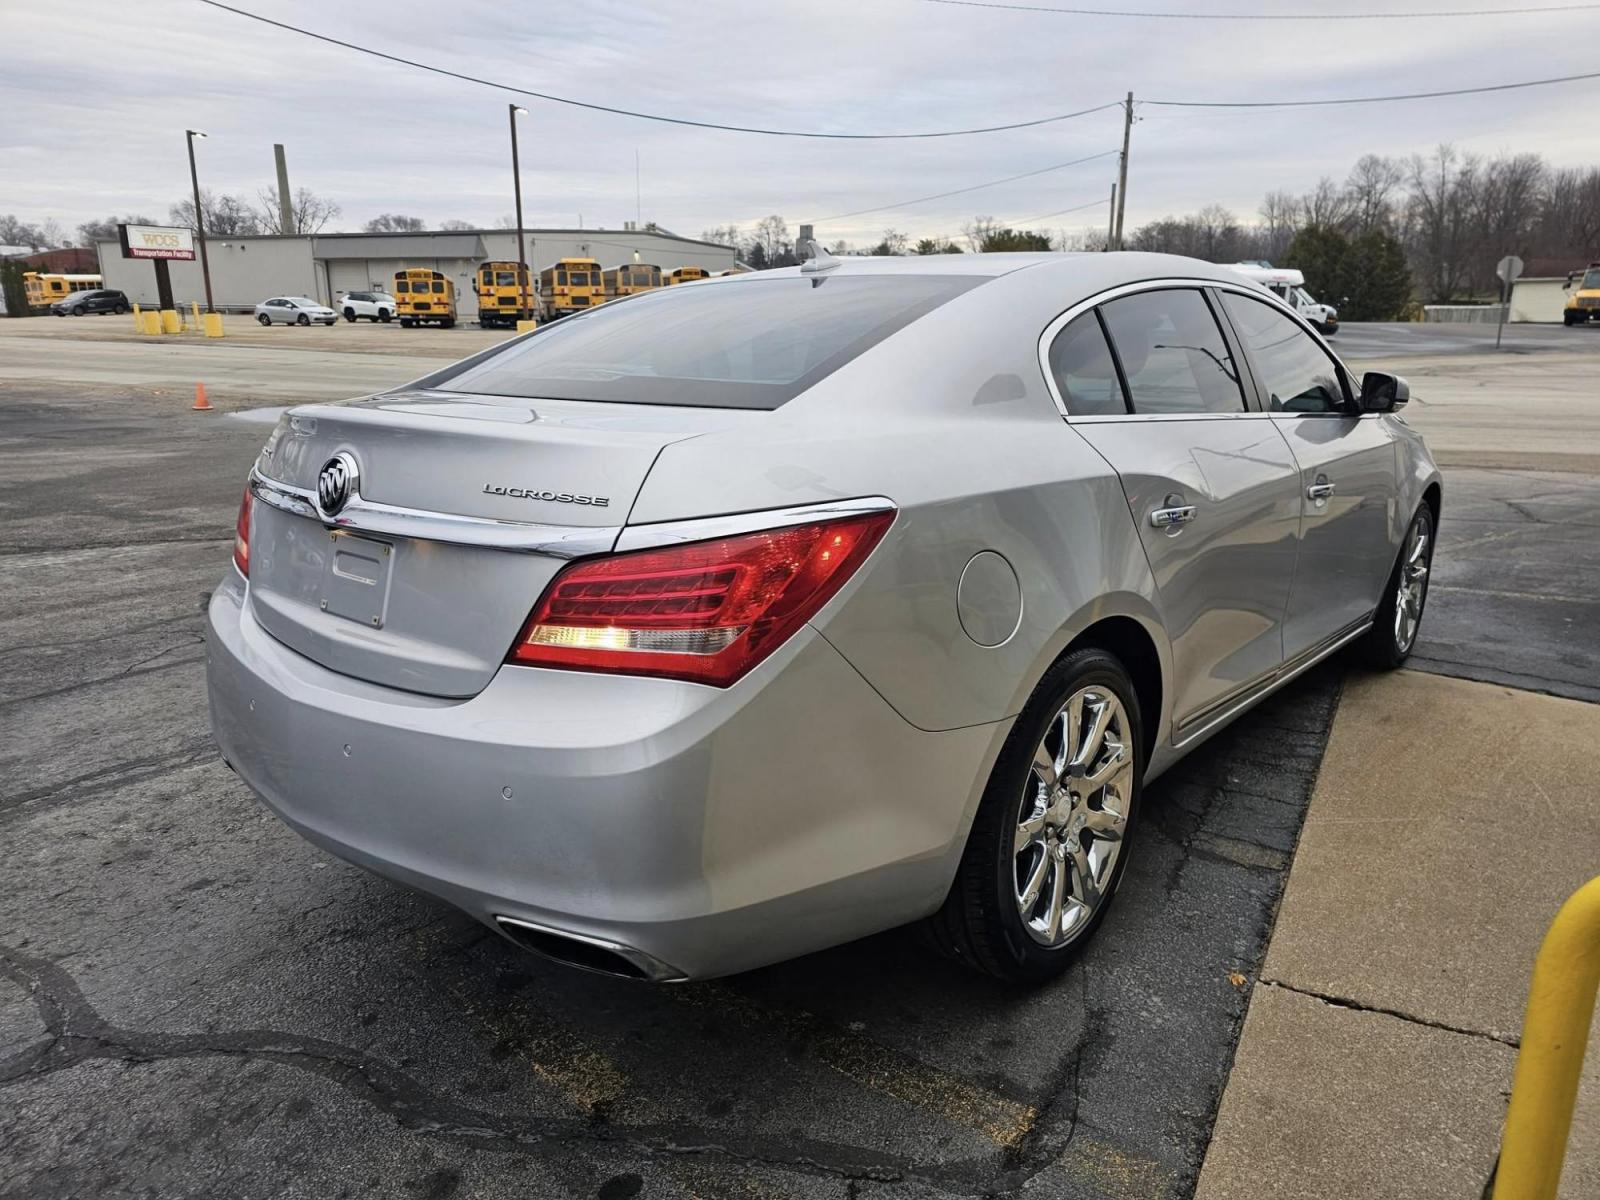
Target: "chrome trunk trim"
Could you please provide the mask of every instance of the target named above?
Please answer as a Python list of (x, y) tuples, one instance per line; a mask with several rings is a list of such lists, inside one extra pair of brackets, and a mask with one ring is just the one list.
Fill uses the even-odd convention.
[(336, 515), (323, 514), (315, 492), (272, 480), (252, 469), (249, 486), (256, 499), (278, 510), (317, 521), (327, 528), (542, 555), (566, 559), (605, 553), (612, 549), (621, 530), (619, 526), (563, 526), (509, 521), (415, 509), (365, 500), (353, 489), (349, 499)]

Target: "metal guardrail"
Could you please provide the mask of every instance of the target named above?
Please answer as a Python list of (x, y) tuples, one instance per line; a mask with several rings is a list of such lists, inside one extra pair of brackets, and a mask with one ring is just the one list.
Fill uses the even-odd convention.
[(1493, 1200), (1556, 1200), (1600, 979), (1600, 877), (1594, 878), (1568, 898), (1552, 921), (1536, 958), (1494, 1186)]
[(1503, 306), (1499, 304), (1477, 305), (1426, 305), (1423, 309), (1423, 321), (1431, 323), (1458, 323), (1495, 324), (1499, 322)]

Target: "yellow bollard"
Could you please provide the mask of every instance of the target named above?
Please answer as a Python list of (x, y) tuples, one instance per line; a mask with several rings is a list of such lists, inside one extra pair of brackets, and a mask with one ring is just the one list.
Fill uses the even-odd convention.
[(145, 335), (159, 336), (162, 332), (161, 325), (161, 314), (156, 311), (146, 311), (141, 314), (141, 324), (139, 332)]
[(224, 336), (222, 313), (208, 312), (202, 318), (204, 333), (207, 338), (220, 338)]
[(142, 333), (144, 326), (141, 306), (135, 302), (132, 307), (132, 314), (136, 333)]
[(178, 334), (181, 330), (181, 323), (178, 311), (171, 309), (160, 310), (160, 332), (167, 334)]
[(198, 302), (191, 302), (192, 323), (187, 325), (187, 329), (191, 331), (198, 331), (202, 328), (201, 321), (201, 316)]
[(518, 334), (528, 333), (538, 328), (538, 324), (537, 320), (518, 320), (516, 326), (516, 330)]
[(1600, 877), (1594, 878), (1568, 898), (1549, 927), (1535, 962), (1493, 1193), (1494, 1200), (1556, 1200), (1600, 978)]

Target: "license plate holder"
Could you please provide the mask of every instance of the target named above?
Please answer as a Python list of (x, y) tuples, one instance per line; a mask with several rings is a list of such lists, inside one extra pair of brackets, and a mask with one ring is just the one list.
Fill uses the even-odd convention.
[(351, 620), (368, 628), (382, 628), (385, 622), (394, 553), (391, 544), (340, 531), (331, 533), (332, 545), (325, 566), (321, 589), (321, 608), (330, 614)]

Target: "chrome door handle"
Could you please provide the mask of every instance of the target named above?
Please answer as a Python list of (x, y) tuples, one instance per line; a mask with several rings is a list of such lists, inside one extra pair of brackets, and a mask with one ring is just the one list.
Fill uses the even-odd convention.
[(1196, 507), (1192, 505), (1179, 505), (1155, 509), (1150, 514), (1151, 525), (1157, 528), (1168, 529), (1192, 521), (1196, 514)]
[(1307, 487), (1306, 492), (1307, 499), (1316, 502), (1321, 502), (1333, 495), (1336, 489), (1335, 484), (1326, 480), (1322, 480)]

